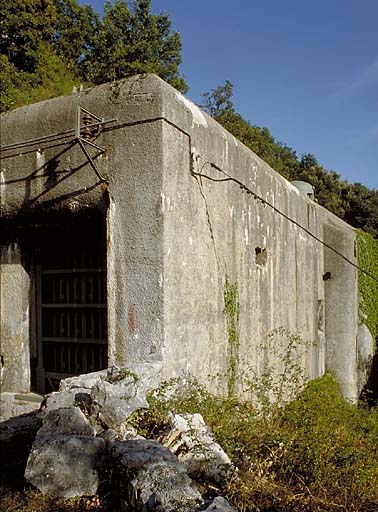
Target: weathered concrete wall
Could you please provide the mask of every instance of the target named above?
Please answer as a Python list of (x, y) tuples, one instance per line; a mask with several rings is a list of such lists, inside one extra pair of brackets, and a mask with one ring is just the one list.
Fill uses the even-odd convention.
[[(164, 241), (165, 265), (164, 282), (165, 304), (165, 362), (168, 375), (186, 368), (203, 379), (215, 377), (220, 371), (227, 381), (231, 365), (237, 364), (239, 372), (247, 369), (247, 375), (258, 375), (270, 368), (280, 371), (289, 336), (276, 336), (276, 347), (268, 351), (261, 346), (266, 336), (283, 326), (288, 333), (298, 334), (304, 343), (300, 362), (311, 378), (322, 375), (327, 367), (337, 375), (345, 396), (355, 400), (359, 392), (357, 377), (358, 356), (356, 347), (358, 302), (356, 265), (355, 233), (352, 228), (302, 194), (210, 118), (172, 89), (164, 91), (163, 112), (169, 123), (164, 124), (163, 145), (165, 152), (163, 203), (165, 222)], [(239, 346), (237, 352), (230, 346), (224, 298), (226, 279), (237, 287), (240, 309), (238, 323)], [(331, 280), (326, 280), (326, 271), (332, 274)], [(327, 249), (321, 241), (329, 244), (332, 249)], [(263, 257), (256, 256), (263, 251)]]
[(1, 392), (12, 391), (18, 393), (29, 391), (30, 387), (29, 328), (29, 290), (30, 282), (29, 277), (22, 265), (20, 248), (16, 243), (1, 248), (0, 296), (0, 356), (1, 360), (0, 367), (0, 388)]
[(108, 214), (108, 286), (109, 328), (110, 360), (116, 363), (128, 361), (162, 360), (161, 348), (163, 337), (163, 307), (164, 301), (162, 281), (164, 263), (163, 244), (163, 218), (160, 211), (162, 180), (162, 120), (155, 123), (138, 125), (125, 129), (118, 135), (123, 144), (115, 149), (112, 166), (119, 171), (112, 173), (109, 186), (110, 206)]
[[(94, 88), (75, 95), (58, 98), (15, 110), (2, 116), (2, 142), (4, 146), (0, 184), (2, 225), (7, 225), (6, 244), (13, 243), (19, 235), (12, 231), (12, 226), (49, 225), (51, 213), (55, 211), (74, 218), (77, 213), (95, 208), (107, 215), (108, 233), (108, 316), (109, 363), (124, 364), (128, 361), (161, 358), (161, 348), (163, 337), (163, 293), (161, 284), (163, 269), (163, 226), (160, 212), (162, 174), (162, 134), (160, 80), (152, 76), (135, 78)], [(109, 184), (100, 181), (75, 140), (74, 131), (77, 105), (82, 106), (105, 120), (117, 119), (104, 125), (94, 142), (107, 150), (103, 155), (94, 148), (87, 147), (101, 175), (107, 177)], [(14, 300), (21, 301), (17, 293)]]
[[(2, 218), (8, 221), (38, 211), (62, 210), (71, 214), (82, 209), (97, 207), (107, 214), (108, 240), (108, 318), (109, 362), (122, 364), (145, 359), (162, 361), (164, 377), (190, 372), (215, 389), (219, 389), (217, 375), (222, 374), (224, 390), (231, 371), (244, 372), (252, 379), (270, 367), (279, 370), (288, 340), (288, 335), (277, 334), (269, 351), (261, 346), (266, 336), (281, 327), (310, 343), (302, 346), (298, 360), (311, 378), (321, 375), (327, 366), (337, 373), (346, 396), (355, 398), (358, 392), (356, 363), (357, 307), (356, 270), (332, 251), (328, 252), (319, 241), (324, 238), (354, 262), (354, 230), (303, 195), (210, 118), (176, 91), (155, 76), (145, 76), (105, 85), (70, 96), (19, 109), (4, 116), (2, 124), (4, 145), (73, 128), (77, 104), (101, 117), (118, 119), (104, 126), (95, 141), (107, 151), (94, 159), (100, 173), (108, 177), (109, 185), (100, 182), (78, 146), (73, 143), (73, 131), (66, 135), (7, 149), (2, 169), (1, 192)], [(230, 342), (224, 296), (227, 282), (236, 291), (239, 308), (236, 345)], [(322, 281), (325, 272), (331, 272), (332, 280)]]
[[(325, 272), (329, 272), (329, 278), (325, 282), (325, 317), (326, 339), (326, 367), (334, 372), (341, 385), (344, 396), (354, 400), (358, 398), (358, 360), (357, 341), (358, 319), (357, 270), (337, 254), (326, 247), (324, 256), (325, 262)], [(334, 248), (351, 261), (355, 260), (355, 234), (347, 230), (341, 224), (324, 224), (323, 233), (323, 239), (330, 246)]]
[[(270, 207), (242, 191), (238, 183), (228, 177), (234, 178), (319, 237), (322, 225), (318, 222), (317, 206), (302, 195), (284, 179), (269, 168), (265, 163), (192, 105), (188, 109), (179, 96), (171, 103), (175, 106), (172, 110), (173, 122), (190, 134), (190, 139), (170, 124), (164, 128), (164, 146), (171, 149), (166, 153), (163, 200), (165, 220), (165, 332), (167, 373), (178, 372), (184, 368), (197, 375), (213, 378), (220, 372), (227, 378), (230, 364), (230, 341), (228, 335), (224, 297), (226, 278), (237, 287), (240, 308), (238, 328), (240, 346), (236, 355), (239, 371), (247, 370), (248, 376), (258, 375), (270, 368), (279, 369), (288, 336), (276, 335), (276, 347), (268, 353), (262, 347), (265, 336), (283, 326), (290, 333), (298, 333), (303, 340), (302, 363), (311, 378), (324, 373), (324, 339), (320, 308), (324, 300), (322, 276), (323, 270), (323, 247), (315, 240)], [(266, 261), (262, 263), (256, 253), (260, 249), (265, 252)], [(195, 172), (209, 177), (191, 176), (191, 164)], [(213, 163), (227, 175), (214, 168)]]
[[(134, 78), (97, 87), (75, 94), (46, 101), (17, 109), (1, 115), (1, 145), (5, 148), (2, 152), (2, 166), (0, 180), (2, 220), (25, 212), (28, 216), (32, 210), (44, 210), (49, 212), (53, 209), (74, 212), (95, 206), (106, 209), (107, 203), (104, 199), (105, 184), (100, 182), (84, 154), (75, 140), (75, 125), (78, 106), (84, 107), (105, 120), (117, 119), (102, 127), (93, 141), (107, 150), (102, 154), (94, 148), (87, 148), (102, 176), (110, 176), (110, 179), (123, 170), (117, 167), (127, 160), (127, 149), (122, 140), (127, 126), (157, 117), (161, 114), (160, 96), (154, 85), (156, 78), (148, 76)], [(131, 144), (142, 142), (129, 140)]]

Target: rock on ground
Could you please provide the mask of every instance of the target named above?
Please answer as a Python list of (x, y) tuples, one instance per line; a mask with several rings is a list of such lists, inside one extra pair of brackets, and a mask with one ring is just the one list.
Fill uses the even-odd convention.
[(85, 406), (89, 408), (91, 404), (90, 390), (86, 388), (73, 388), (51, 393), (47, 396), (44, 407), (47, 411), (64, 408), (68, 408), (76, 405)]
[(119, 426), (136, 410), (143, 408), (148, 408), (148, 404), (144, 393), (141, 393), (133, 376), (128, 376), (114, 382), (109, 382), (105, 380), (99, 382), (92, 388), (91, 397), (94, 403), (98, 408), (99, 419), (109, 427), (111, 428)]
[(19, 480), (23, 478), (29, 452), (37, 434), (42, 424), (42, 415), (36, 412), (33, 412), (9, 419), (0, 423), (0, 474), (3, 482)]
[(95, 495), (99, 484), (99, 474), (105, 451), (105, 443), (103, 439), (94, 437), (95, 431), (83, 414), (78, 408), (73, 407), (69, 409), (61, 409), (50, 411), (45, 418), (33, 444), (26, 466), (25, 477), (42, 492), (47, 492), (55, 496), (67, 498), (78, 496)]
[(176, 456), (157, 442), (150, 440), (133, 440), (135, 441), (115, 442), (112, 447), (110, 454), (113, 464), (112, 488), (117, 491), (124, 509), (139, 512), (153, 511), (158, 512), (193, 512), (196, 506), (202, 502), (201, 496), (188, 475), (185, 469), (178, 461)]
[(127, 368), (113, 367), (101, 371), (62, 380), (58, 392), (49, 395), (46, 404), (48, 410), (64, 407), (69, 407), (77, 403), (84, 405), (93, 417), (96, 417), (103, 426), (117, 430), (134, 411), (141, 408), (147, 408), (146, 393), (158, 385), (161, 377), (161, 363), (134, 363)]
[(232, 467), (231, 461), (219, 444), (214, 441), (211, 431), (206, 425), (200, 414), (169, 414), (169, 420), (170, 430), (163, 438), (162, 443), (174, 453), (177, 454), (179, 461), (183, 463), (192, 478), (201, 478), (211, 480), (217, 483), (221, 482), (225, 478)]
[(33, 443), (27, 459), (25, 477), (42, 492), (64, 498), (95, 495), (100, 485), (110, 485), (117, 495), (122, 509), (137, 512), (195, 512), (204, 511), (235, 512), (234, 508), (221, 497), (205, 503), (187, 472), (196, 480), (221, 482), (232, 466), (229, 458), (213, 438), (211, 432), (199, 414), (170, 415), (169, 420), (171, 429), (163, 438), (166, 447), (156, 441), (143, 439), (125, 420), (136, 410), (147, 406), (146, 392), (159, 384), (160, 372), (158, 365), (143, 363), (130, 369), (113, 367), (103, 371), (62, 380), (59, 392), (50, 394), (44, 402), (44, 411), (0, 424), (0, 442), (7, 459), (21, 457), (24, 469), (29, 446)]
[(216, 497), (212, 502), (203, 512), (237, 512), (237, 509), (229, 504), (223, 497)]
[(43, 419), (42, 425), (37, 434), (36, 438), (36, 442), (40, 441), (44, 438), (52, 438), (56, 436), (82, 436), (95, 437), (96, 433), (95, 429), (91, 425), (81, 410), (77, 407), (73, 407), (69, 408), (64, 408), (53, 410), (47, 413)]
[(87, 389), (90, 393), (90, 391), (95, 384), (107, 376), (108, 370), (104, 369), (99, 371), (80, 375), (64, 379), (60, 381), (58, 393), (63, 391), (79, 389), (82, 390)]

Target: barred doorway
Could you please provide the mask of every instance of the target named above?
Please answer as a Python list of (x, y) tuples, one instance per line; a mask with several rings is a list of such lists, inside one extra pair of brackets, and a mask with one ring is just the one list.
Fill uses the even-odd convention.
[(96, 218), (49, 230), (45, 232), (44, 240), (40, 240), (36, 268), (36, 329), (37, 361), (35, 379), (36, 390), (42, 393), (46, 393), (57, 390), (61, 379), (80, 374), (93, 372), (107, 367), (107, 298), (106, 275), (106, 237), (105, 220)]

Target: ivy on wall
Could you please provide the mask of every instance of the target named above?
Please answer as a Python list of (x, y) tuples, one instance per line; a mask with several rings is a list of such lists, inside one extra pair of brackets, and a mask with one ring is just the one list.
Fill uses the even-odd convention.
[(236, 283), (231, 283), (226, 275), (224, 291), (224, 298), (225, 312), (227, 324), (228, 338), (227, 370), (227, 390), (229, 396), (233, 396), (235, 392), (235, 387), (237, 379), (237, 374), (239, 359), (239, 345), (240, 345), (238, 328), (239, 316), (238, 287)]
[[(358, 279), (358, 287), (360, 300), (359, 307), (359, 311), (360, 321), (367, 325), (373, 337), (378, 341), (378, 282), (359, 270)], [(374, 238), (369, 234), (361, 230), (357, 230), (357, 255), (359, 267), (367, 271), (378, 280), (378, 240)]]

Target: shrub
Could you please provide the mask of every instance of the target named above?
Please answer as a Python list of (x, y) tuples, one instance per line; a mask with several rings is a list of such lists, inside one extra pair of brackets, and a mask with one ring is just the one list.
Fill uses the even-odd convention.
[(193, 378), (187, 378), (183, 384), (178, 379), (169, 381), (149, 397), (150, 409), (134, 415), (132, 422), (144, 434), (150, 437), (158, 437), (165, 428), (167, 411), (179, 413), (200, 413), (213, 432), (216, 439), (223, 447), (239, 470), (237, 475), (216, 491), (222, 494), (243, 512), (252, 511), (369, 511), (378, 510), (378, 411), (358, 407), (344, 400), (333, 376), (327, 373), (322, 378), (309, 382), (292, 402), (272, 405), (275, 414), (266, 414), (266, 409), (262, 409), (249, 402), (230, 398), (220, 398), (210, 393)]

